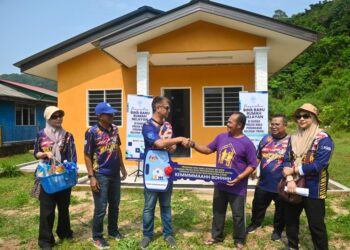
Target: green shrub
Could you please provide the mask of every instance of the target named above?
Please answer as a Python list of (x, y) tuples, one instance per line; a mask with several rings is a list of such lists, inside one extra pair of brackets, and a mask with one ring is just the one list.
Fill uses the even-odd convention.
[(22, 175), (22, 174), (18, 168), (14, 165), (4, 162), (6, 163), (0, 163), (0, 176), (3, 177), (14, 177)]

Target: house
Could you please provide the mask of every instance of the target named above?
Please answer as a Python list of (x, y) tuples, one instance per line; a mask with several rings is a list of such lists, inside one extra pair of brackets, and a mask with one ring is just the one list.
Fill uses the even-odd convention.
[(57, 101), (57, 93), (53, 91), (46, 89), (16, 82), (0, 79), (0, 150), (2, 155), (12, 152), (19, 152), (32, 147), (36, 137), (37, 131), (45, 127), (45, 120), (43, 117), (43, 113), (46, 106), (52, 105), (56, 105)]
[[(99, 101), (107, 101), (120, 111), (115, 120), (120, 129), (120, 134), (125, 148), (126, 128), (126, 100), (128, 94), (153, 95), (166, 95), (173, 102), (170, 121), (173, 125), (175, 134), (193, 138), (197, 143), (206, 144), (212, 141), (217, 134), (226, 131), (225, 125), (228, 117), (232, 112), (239, 109), (238, 91), (268, 91), (268, 77), (279, 71), (317, 40), (317, 34), (310, 30), (281, 22), (265, 16), (206, 0), (193, 0), (181, 6), (165, 12), (147, 6), (143, 7), (40, 52), (15, 64), (22, 72), (58, 81), (58, 106), (66, 111), (64, 127), (75, 135), (78, 152), (79, 162), (83, 161), (84, 131), (95, 122), (94, 107)], [(182, 163), (201, 164), (213, 164), (215, 155), (203, 156), (192, 150), (179, 147), (176, 155), (182, 159), (174, 159)]]

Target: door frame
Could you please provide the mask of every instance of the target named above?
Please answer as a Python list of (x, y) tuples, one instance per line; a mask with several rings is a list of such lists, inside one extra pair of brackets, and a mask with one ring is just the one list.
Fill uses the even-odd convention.
[[(168, 90), (185, 89), (189, 89), (189, 95), (190, 115), (190, 138), (192, 138), (192, 88), (187, 86), (179, 87), (180, 86), (174, 87), (169, 86), (171, 87), (166, 86), (168, 87), (161, 87), (160, 90), (161, 95), (164, 96), (164, 90)], [(182, 158), (192, 158), (192, 148), (190, 148), (190, 156), (188, 157), (179, 157)]]

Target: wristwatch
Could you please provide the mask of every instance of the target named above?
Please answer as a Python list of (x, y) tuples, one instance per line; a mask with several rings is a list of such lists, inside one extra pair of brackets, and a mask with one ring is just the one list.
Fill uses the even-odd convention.
[(88, 175), (88, 177), (89, 179), (95, 176), (93, 175)]

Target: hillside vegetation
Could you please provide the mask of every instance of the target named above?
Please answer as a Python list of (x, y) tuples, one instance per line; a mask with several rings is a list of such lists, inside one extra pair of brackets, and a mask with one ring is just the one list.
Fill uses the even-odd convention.
[(291, 115), (294, 110), (304, 102), (310, 102), (315, 104), (322, 110), (321, 117), (323, 125), (335, 129), (350, 130), (350, 16), (350, 0), (335, 0), (333, 1), (324, 1), (317, 4), (311, 5), (309, 9), (302, 13), (293, 16), (289, 18), (283, 15), (278, 18), (283, 21), (310, 29), (320, 33), (320, 39), (283, 70), (269, 80), (270, 104), (270, 113), (283, 113)]

